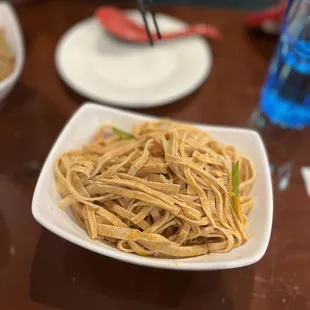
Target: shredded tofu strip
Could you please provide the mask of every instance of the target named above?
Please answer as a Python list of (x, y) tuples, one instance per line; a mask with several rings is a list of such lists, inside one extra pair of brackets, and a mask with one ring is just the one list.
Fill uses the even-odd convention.
[[(56, 177), (56, 188), (62, 197), (58, 204), (60, 208), (72, 208), (79, 224), (88, 234), (91, 239), (104, 240), (115, 245), (119, 250), (144, 256), (184, 258), (197, 256), (215, 252), (226, 252), (245, 243), (250, 238), (247, 233), (248, 215), (253, 205), (253, 200), (249, 195), (255, 180), (255, 170), (250, 159), (242, 155), (233, 146), (225, 145), (214, 139), (207, 133), (195, 127), (166, 120), (136, 124), (130, 134), (120, 134), (112, 126), (104, 125), (95, 133), (93, 140), (82, 149), (70, 151), (63, 154), (55, 161), (54, 170)], [(241, 214), (236, 214), (233, 208), (232, 195), (232, 166), (237, 160), (240, 164), (240, 206)]]

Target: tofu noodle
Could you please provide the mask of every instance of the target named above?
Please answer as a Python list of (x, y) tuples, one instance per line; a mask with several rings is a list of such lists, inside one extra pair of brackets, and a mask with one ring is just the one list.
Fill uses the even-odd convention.
[[(250, 159), (241, 154), (232, 146), (221, 143), (202, 130), (192, 126), (167, 120), (161, 120), (134, 125), (131, 134), (123, 133), (109, 125), (104, 125), (98, 129), (91, 142), (79, 150), (72, 150), (63, 154), (55, 161), (56, 189), (63, 198), (59, 202), (59, 208), (72, 208), (80, 226), (84, 228), (91, 239), (103, 240), (116, 245), (119, 250), (144, 256), (180, 258), (191, 257), (213, 253), (224, 253), (242, 245), (250, 238), (247, 232), (248, 214), (254, 203), (249, 195), (255, 180), (255, 170)], [(233, 176), (233, 166), (238, 162), (240, 173), (240, 184), (238, 190), (238, 203), (234, 207)]]
[(10, 49), (5, 36), (4, 30), (0, 28), (0, 82), (10, 75), (13, 72), (15, 64), (15, 58), (13, 54)]

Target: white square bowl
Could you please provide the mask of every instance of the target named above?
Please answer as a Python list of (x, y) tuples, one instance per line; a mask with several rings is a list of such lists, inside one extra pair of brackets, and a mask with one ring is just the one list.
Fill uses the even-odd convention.
[(246, 244), (228, 253), (220, 254), (212, 254), (193, 258), (179, 259), (171, 259), (144, 257), (122, 252), (116, 248), (107, 244), (89, 239), (85, 231), (77, 225), (72, 214), (59, 209), (57, 205), (59, 197), (55, 189), (54, 182), (53, 164), (58, 155), (70, 149), (78, 148), (87, 143), (98, 127), (104, 122), (113, 123), (116, 127), (129, 131), (134, 123), (156, 119), (152, 117), (98, 105), (86, 103), (80, 108), (67, 123), (51, 150), (43, 167), (37, 183), (32, 202), (32, 212), (35, 219), (43, 226), (52, 232), (63, 238), (89, 250), (123, 261), (135, 264), (166, 269), (193, 270), (213, 270), (234, 268), (252, 264), (261, 259), (265, 252), (269, 242), (272, 224), (273, 207), (272, 186), (267, 156), (261, 138), (256, 132), (245, 129), (197, 125), (202, 129), (207, 131), (220, 140), (235, 146), (252, 159), (257, 170), (257, 178), (253, 191), (255, 205), (249, 216), (250, 220), (248, 232), (253, 236)]
[(15, 64), (13, 72), (6, 78), (0, 82), (0, 105), (1, 107), (1, 102), (9, 93), (12, 89), (16, 83), (21, 73), (23, 67), (24, 61), (24, 44), (23, 37), (20, 25), (14, 9), (12, 5), (7, 1), (0, 1), (0, 28), (3, 28), (5, 32), (6, 38), (15, 56)]

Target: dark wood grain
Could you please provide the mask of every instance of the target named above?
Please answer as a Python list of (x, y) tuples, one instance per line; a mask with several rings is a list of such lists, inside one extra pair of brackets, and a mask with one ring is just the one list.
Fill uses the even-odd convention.
[[(165, 271), (139, 267), (115, 261), (80, 248), (50, 233), (35, 222), (31, 214), (31, 201), (34, 188), (41, 166), (57, 135), (71, 114), (77, 109), (84, 99), (70, 91), (61, 81), (57, 75), (53, 61), (56, 44), (60, 37), (68, 27), (92, 14), (95, 5), (86, 2), (61, 0), (49, 1), (18, 9), (18, 13), (24, 30), (27, 50), (27, 58), (22, 78), (0, 113), (0, 270), (0, 310), (57, 309), (67, 310), (92, 309), (132, 309), (136, 310), (165, 309), (282, 310), (297, 310), (310, 309), (310, 246), (310, 213), (309, 200), (297, 169), (293, 183), (285, 193), (275, 192), (275, 213), (272, 237), (267, 253), (260, 262), (252, 266), (233, 270), (206, 272), (187, 272)], [(166, 7), (161, 10), (189, 22), (207, 22), (215, 25), (223, 32), (224, 40), (212, 47), (214, 52), (214, 66), (210, 77), (200, 89), (188, 97), (168, 106), (144, 111), (145, 113), (204, 123), (244, 126), (259, 98), (259, 92), (275, 43), (273, 39), (268, 39), (264, 36), (248, 36), (243, 24), (243, 14), (236, 12), (178, 7)], [(309, 147), (298, 153), (297, 165), (310, 165)], [(305, 146), (309, 141), (309, 131), (305, 131), (303, 139)]]

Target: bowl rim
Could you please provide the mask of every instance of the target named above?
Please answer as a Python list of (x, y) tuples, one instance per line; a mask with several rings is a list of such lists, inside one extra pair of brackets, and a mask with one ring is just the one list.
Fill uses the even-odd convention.
[[(12, 28), (14, 28), (16, 35), (14, 37), (16, 48), (15, 55), (14, 53), (15, 59), (15, 64), (14, 69), (4, 80), (0, 81), (0, 90), (15, 82), (21, 73), (23, 67), (25, 55), (24, 41), (21, 26), (15, 10), (13, 6), (10, 2), (4, 1), (0, 1), (0, 10), (7, 11), (12, 22)], [(6, 27), (5, 25), (1, 27), (6, 31)]]
[[(67, 122), (54, 143), (45, 161), (36, 185), (32, 201), (32, 214), (36, 221), (46, 228), (60, 237), (86, 249), (90, 250), (99, 254), (125, 262), (149, 267), (165, 269), (198, 271), (199, 270), (220, 270), (236, 268), (250, 265), (255, 263), (263, 257), (267, 249), (271, 235), (273, 216), (273, 196), (271, 179), (270, 174), (267, 174), (266, 192), (268, 197), (268, 202), (267, 217), (263, 232), (263, 241), (257, 246), (258, 250), (253, 254), (236, 259), (230, 262), (224, 261), (211, 261), (207, 260), (192, 262), (185, 259), (180, 259), (178, 264), (167, 259), (163, 261), (157, 258), (148, 257), (147, 260), (140, 256), (104, 248), (90, 242), (90, 240), (85, 240), (66, 231), (49, 222), (38, 210), (40, 193), (42, 190), (43, 183), (42, 181), (46, 170), (57, 154), (58, 145), (67, 135), (69, 126), (75, 123), (76, 119), (82, 115), (90, 109), (114, 111), (118, 111), (122, 114), (152, 118), (156, 119), (157, 117), (118, 109), (87, 102), (78, 109)], [(262, 152), (264, 165), (268, 168), (268, 159), (264, 145), (261, 138), (258, 133), (250, 129), (246, 129), (235, 127), (217, 126), (194, 123), (197, 125), (207, 126), (225, 132), (233, 130), (241, 132), (245, 132), (252, 135), (260, 145)]]

